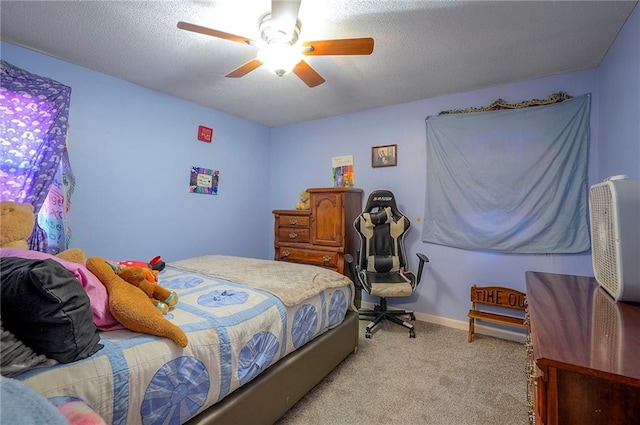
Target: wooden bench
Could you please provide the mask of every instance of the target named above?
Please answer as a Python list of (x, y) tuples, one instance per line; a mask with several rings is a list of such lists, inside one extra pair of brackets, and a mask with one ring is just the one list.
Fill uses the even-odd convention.
[(476, 319), (498, 323), (505, 325), (521, 327), (525, 327), (524, 318), (486, 311), (479, 310), (481, 306), (490, 306), (525, 311), (527, 306), (525, 293), (509, 288), (495, 286), (481, 287), (474, 285), (471, 288), (470, 295), (472, 306), (468, 313), (469, 323), (468, 342), (472, 342)]

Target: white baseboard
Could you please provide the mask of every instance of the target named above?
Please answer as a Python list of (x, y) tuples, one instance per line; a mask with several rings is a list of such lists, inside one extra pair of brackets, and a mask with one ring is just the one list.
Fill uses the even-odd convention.
[[(476, 322), (474, 332), (476, 334), (480, 334), (494, 337), (517, 342), (524, 343), (526, 336), (524, 333), (482, 325)], [(414, 311), (415, 319), (422, 321), (461, 330), (468, 331), (468, 321), (457, 320)], [(365, 309), (374, 309), (374, 304), (373, 303), (362, 301), (361, 306)]]

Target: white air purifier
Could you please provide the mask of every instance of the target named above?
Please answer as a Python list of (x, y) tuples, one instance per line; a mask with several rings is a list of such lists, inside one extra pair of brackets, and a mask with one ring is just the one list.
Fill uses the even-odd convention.
[(626, 175), (608, 177), (601, 183), (591, 186), (589, 193), (589, 209), (591, 236), (592, 259), (594, 275), (599, 285), (603, 288), (617, 301), (640, 302), (640, 179), (629, 179)]

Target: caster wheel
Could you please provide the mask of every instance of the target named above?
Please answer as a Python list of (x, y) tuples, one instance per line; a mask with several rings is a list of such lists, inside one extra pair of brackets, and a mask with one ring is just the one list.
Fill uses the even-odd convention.
[(365, 337), (365, 338), (370, 339), (372, 338), (372, 334), (370, 332), (366, 332)]
[(415, 315), (412, 313), (410, 315), (410, 319), (413, 321), (417, 320), (416, 319)]
[(415, 338), (415, 332), (412, 328), (409, 332), (409, 337), (411, 338)]

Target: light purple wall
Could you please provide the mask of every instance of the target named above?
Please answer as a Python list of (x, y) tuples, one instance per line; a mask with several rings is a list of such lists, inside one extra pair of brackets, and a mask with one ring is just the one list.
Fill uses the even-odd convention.
[[(266, 258), (265, 239), (272, 225), (268, 199), (268, 128), (222, 113), (152, 91), (145, 88), (2, 42), (2, 59), (33, 73), (48, 77), (72, 87), (68, 142), (71, 162), (78, 183), (72, 198), (70, 218), (73, 233), (70, 245), (82, 248), (91, 256), (101, 256), (116, 260), (149, 260), (159, 254), (167, 261), (211, 253)], [(191, 165), (220, 170), (220, 183), (218, 196), (187, 193)], [(196, 139), (199, 124), (214, 128), (214, 141), (210, 145)]]
[(617, 37), (613, 45), (599, 68), (599, 92), (601, 93), (599, 105), (600, 112), (599, 117), (600, 123), (598, 137), (599, 142), (598, 163), (598, 181), (612, 175), (625, 174), (633, 178), (640, 178), (640, 7), (636, 5), (634, 10)]
[[(535, 98), (544, 98), (560, 90), (575, 96), (592, 92), (592, 130), (597, 128), (597, 70), (589, 70), (525, 82), (505, 85), (459, 94), (451, 95), (288, 126), (271, 130), (271, 193), (270, 200), (272, 209), (293, 207), (300, 191), (308, 187), (325, 187), (331, 185), (331, 157), (341, 155), (354, 154), (355, 186), (363, 189), (366, 194), (375, 189), (388, 189), (395, 193), (400, 209), (411, 219), (413, 228), (405, 240), (413, 271), (417, 266), (416, 252), (425, 253), (432, 261), (424, 273), (422, 282), (412, 297), (396, 300), (394, 304), (409, 307), (418, 312), (454, 319), (464, 320), (469, 307), (469, 288), (472, 284), (506, 286), (525, 291), (524, 271), (531, 270), (592, 275), (590, 255), (506, 255), (469, 251), (425, 243), (420, 240), (425, 201), (426, 171), (426, 117), (447, 109), (485, 106), (500, 98), (512, 103)], [(398, 144), (398, 167), (371, 168), (371, 146)]]

